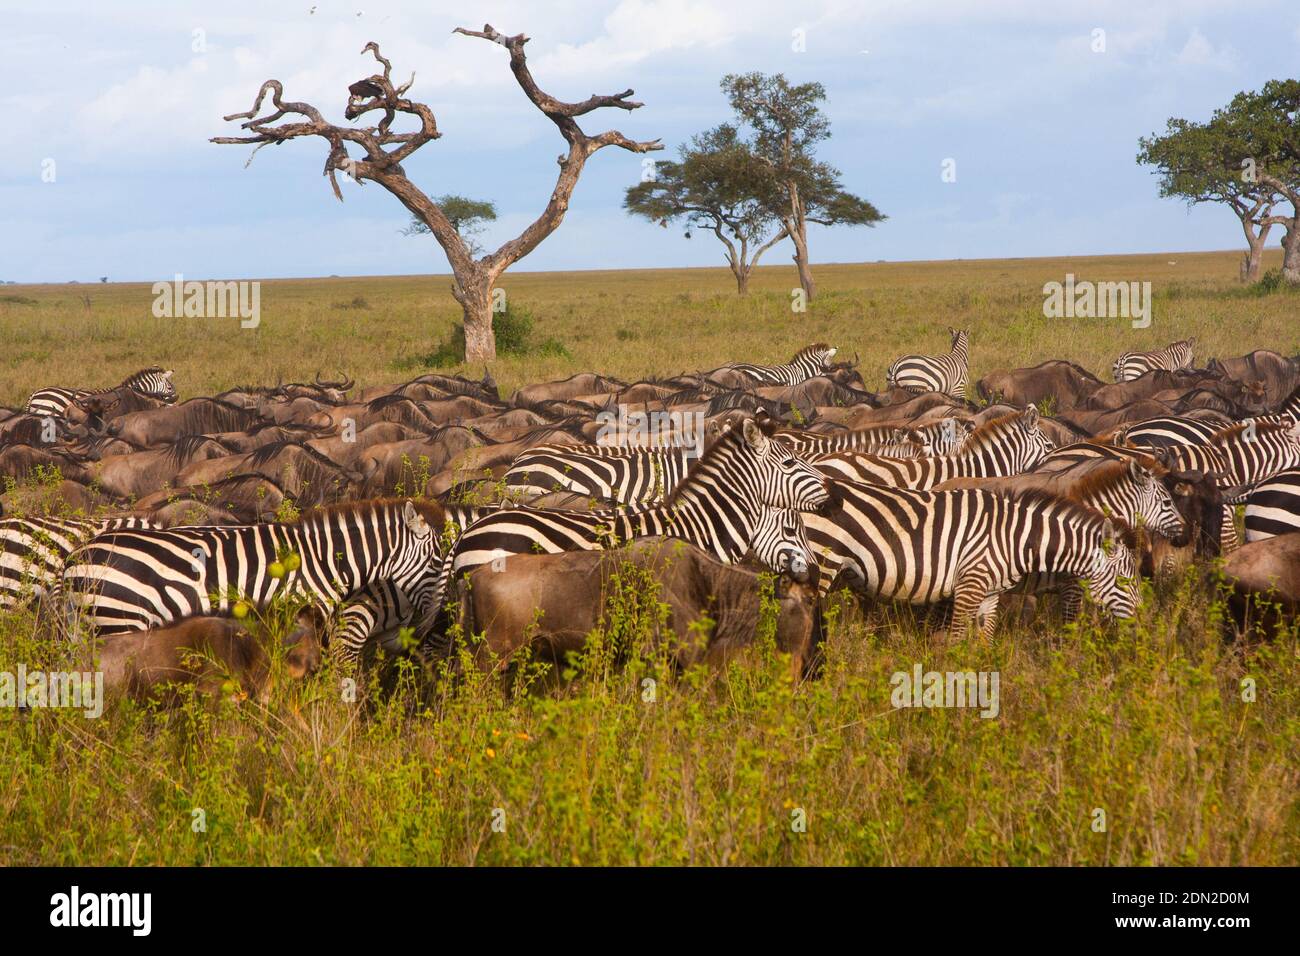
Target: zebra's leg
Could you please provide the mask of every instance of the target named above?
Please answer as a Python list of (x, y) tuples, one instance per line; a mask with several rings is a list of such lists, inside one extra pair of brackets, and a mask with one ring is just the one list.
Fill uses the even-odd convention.
[(1000, 592), (992, 592), (987, 595), (977, 611), (977, 619), (979, 623), (982, 637), (987, 641), (992, 637), (997, 625), (1000, 596)]
[(1220, 539), (1221, 555), (1225, 556), (1238, 548), (1239, 543), (1235, 519), (1235, 506), (1231, 504), (1224, 504)]
[(360, 661), (366, 642), (376, 627), (377, 621), (382, 615), (376, 602), (363, 592), (350, 602), (338, 612), (330, 629), (329, 652), (333, 660), (347, 667), (355, 667)]
[(1067, 584), (1064, 588), (1061, 596), (1063, 620), (1068, 622), (1076, 620), (1081, 612), (1083, 599), (1083, 586), (1077, 579)]
[[(993, 601), (992, 619), (996, 624), (996, 611), (997, 593), (992, 591), (991, 575), (984, 569), (976, 568), (965, 572), (958, 578), (953, 595), (953, 608), (949, 634), (951, 640), (957, 641), (965, 638), (971, 624), (983, 610), (991, 597)], [(991, 627), (987, 631), (991, 635)]]

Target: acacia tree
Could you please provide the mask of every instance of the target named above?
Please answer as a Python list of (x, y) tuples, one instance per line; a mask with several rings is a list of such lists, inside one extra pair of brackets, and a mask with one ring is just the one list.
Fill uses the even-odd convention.
[(1253, 282), (1259, 278), (1263, 253), (1270, 229), (1283, 220), (1272, 215), (1273, 207), (1282, 198), (1276, 190), (1261, 183), (1247, 171), (1230, 165), (1229, 133), (1220, 125), (1194, 123), (1183, 119), (1170, 118), (1164, 134), (1140, 138), (1138, 163), (1155, 167), (1160, 179), (1160, 195), (1164, 198), (1182, 198), (1190, 205), (1212, 202), (1228, 205), (1239, 218), (1248, 246), (1242, 262), (1241, 275), (1243, 280)]
[(1289, 284), (1300, 284), (1300, 80), (1272, 80), (1258, 92), (1243, 92), (1236, 95), (1227, 107), (1215, 114), (1210, 124), (1219, 124), (1228, 131), (1227, 157), (1244, 175), (1249, 174), (1262, 186), (1279, 192), (1290, 205), (1290, 215), (1272, 215), (1269, 220), (1284, 227), (1282, 276)]
[(838, 169), (813, 158), (816, 144), (830, 137), (829, 122), (818, 106), (826, 97), (824, 86), (817, 82), (791, 85), (781, 73), (770, 76), (755, 73), (725, 75), (720, 84), (741, 124), (753, 129), (752, 153), (767, 167), (769, 185), (762, 193), (793, 242), (800, 284), (808, 300), (814, 299), (815, 291), (808, 250), (807, 224), (872, 226), (886, 218), (871, 203), (843, 190)]
[(624, 206), (629, 212), (666, 226), (673, 221), (684, 222), (688, 240), (695, 229), (712, 232), (724, 246), (726, 260), (736, 280), (738, 294), (747, 295), (750, 273), (765, 252), (788, 235), (785, 226), (773, 212), (772, 182), (767, 167), (739, 137), (735, 126), (724, 124), (696, 136), (680, 147), (680, 162), (656, 162), (652, 177), (627, 189)]
[[(497, 212), (494, 204), (489, 201), (474, 200), (462, 196), (450, 194), (434, 198), (434, 202), (442, 211), (474, 257), (480, 255), (484, 250), (476, 238), (487, 223), (497, 220)], [(431, 233), (430, 226), (413, 215), (410, 222), (402, 231), (405, 236), (422, 235)]]
[[(1202, 189), (1208, 198), (1228, 202), (1242, 218), (1249, 244), (1253, 231), (1261, 247), (1269, 226), (1283, 226), (1283, 278), (1290, 283), (1300, 283), (1300, 80), (1269, 81), (1259, 92), (1239, 92), (1227, 106), (1215, 111), (1208, 123), (1200, 126), (1172, 118), (1165, 136), (1141, 140), (1140, 162), (1152, 161), (1161, 168), (1163, 196), (1166, 179), (1172, 188), (1168, 194), (1190, 198)], [(1275, 208), (1283, 199), (1291, 206), (1289, 216)]]
[[(267, 145), (307, 136), (321, 136), (330, 145), (324, 169), (336, 197), (342, 200), (336, 173), (343, 172), (359, 183), (375, 181), (395, 196), (417, 220), (426, 225), (445, 252), (453, 273), (452, 293), (463, 308), (467, 363), (495, 359), (495, 340), (492, 328), (492, 290), (498, 278), (507, 268), (532, 251), (561, 224), (586, 161), (600, 149), (612, 145), (638, 154), (663, 148), (659, 141), (637, 142), (612, 129), (590, 137), (579, 126), (576, 119), (605, 106), (631, 111), (644, 104), (630, 100), (632, 89), (611, 95), (594, 95), (580, 102), (561, 102), (540, 89), (528, 68), (524, 48), (529, 38), (522, 34), (506, 36), (487, 24), (479, 31), (457, 28), (454, 33), (488, 40), (508, 50), (510, 70), (529, 101), (555, 124), (569, 149), (557, 159), (560, 172), (544, 211), (517, 236), (477, 259), (440, 205), (409, 180), (401, 164), (420, 147), (441, 135), (430, 107), (405, 97), (415, 78), (395, 88), (391, 79), (391, 65), (373, 40), (361, 52), (373, 54), (383, 72), (351, 84), (344, 116), (349, 122), (376, 111), (383, 114), (375, 126), (359, 127), (333, 125), (311, 104), (283, 100), (283, 85), (273, 78), (263, 83), (249, 112), (226, 115), (225, 121), (241, 120), (249, 135), (212, 138), (214, 143)], [(419, 129), (399, 133), (392, 128), (399, 114), (415, 118)], [(269, 92), (274, 110), (258, 116)], [(359, 158), (348, 153), (349, 145), (363, 153)]]

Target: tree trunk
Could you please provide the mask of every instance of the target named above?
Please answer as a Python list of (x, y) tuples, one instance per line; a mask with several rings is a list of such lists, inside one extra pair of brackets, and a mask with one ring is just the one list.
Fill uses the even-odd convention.
[(1248, 250), (1243, 257), (1241, 272), (1241, 277), (1244, 282), (1251, 283), (1258, 281), (1260, 274), (1264, 249), (1264, 242), (1262, 238), (1248, 240)]
[(1282, 244), (1284, 251), (1282, 274), (1285, 281), (1295, 284), (1300, 284), (1300, 216), (1297, 216), (1287, 227), (1283, 237)]
[(798, 270), (799, 281), (808, 301), (811, 302), (815, 296), (815, 285), (808, 256), (808, 250), (806, 236), (806, 229), (800, 228), (791, 231), (791, 238), (795, 247), (793, 258)]
[(465, 336), (465, 364), (474, 364), (490, 362), (496, 359), (495, 337), (492, 325), (493, 314), (491, 281), (485, 275), (454, 280), (453, 294), (462, 307), (464, 320), (463, 325)]
[(749, 267), (744, 266), (733, 267), (733, 273), (736, 279), (738, 295), (744, 296), (748, 294), (749, 271)]
[(1257, 227), (1255, 221), (1250, 215), (1242, 215), (1242, 225), (1249, 250), (1244, 254), (1241, 266), (1241, 280), (1250, 283), (1258, 281), (1267, 237), (1271, 229), (1271, 223), (1260, 223)]

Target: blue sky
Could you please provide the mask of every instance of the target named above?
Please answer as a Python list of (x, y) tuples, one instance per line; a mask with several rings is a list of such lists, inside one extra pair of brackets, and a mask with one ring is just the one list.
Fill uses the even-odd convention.
[[(345, 184), (345, 203), (337, 203), (321, 176), (325, 144), (309, 139), (263, 150), (247, 169), (249, 148), (208, 144), (226, 130), (221, 115), (248, 109), (262, 79), (280, 78), (288, 99), (307, 100), (340, 122), (348, 84), (373, 72), (361, 46), (377, 39), (400, 77), (416, 74), (412, 95), (432, 105), (444, 138), (425, 146), (407, 166), (411, 178), (432, 194), (453, 192), (495, 201), (502, 218), (485, 236), (490, 246), (513, 236), (541, 210), (552, 187), (562, 140), (515, 86), (501, 48), (450, 31), (490, 23), (506, 33), (528, 33), (530, 64), (542, 88), (564, 100), (633, 87), (644, 109), (592, 113), (582, 123), (589, 133), (613, 127), (636, 139), (662, 138), (671, 150), (692, 134), (729, 118), (717, 81), (726, 72), (761, 70), (824, 83), (833, 135), (819, 154), (842, 170), (845, 186), (869, 199), (891, 218), (874, 229), (815, 230), (810, 241), (815, 262), (1089, 254), (1237, 248), (1241, 230), (1229, 211), (1159, 200), (1153, 176), (1133, 162), (1139, 136), (1161, 128), (1171, 114), (1202, 119), (1237, 92), (1295, 72), (1300, 60), (1300, 6), (1293, 2), (1170, 0), (899, 0), (895, 2), (650, 0), (443, 3), (370, 0), (42, 3), (0, 3), (0, 100), (8, 133), (0, 159), (0, 279), (29, 282), (66, 280), (300, 276), (446, 272), (433, 240), (400, 236), (404, 210), (380, 186)], [(640, 176), (641, 156), (607, 148), (590, 160), (564, 224), (515, 270), (720, 265), (719, 244), (633, 220), (621, 211), (622, 192)], [(956, 160), (956, 182), (941, 179), (944, 159)], [(771, 252), (768, 262), (788, 262), (788, 243)], [(1094, 52), (1096, 30), (1104, 31), (1104, 52)]]

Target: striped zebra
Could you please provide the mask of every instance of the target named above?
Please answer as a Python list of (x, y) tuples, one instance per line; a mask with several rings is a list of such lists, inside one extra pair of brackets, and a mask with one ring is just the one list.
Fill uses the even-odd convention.
[(0, 519), (0, 609), (6, 610), (45, 598), (56, 586), (64, 570), (67, 556), (93, 537), (111, 530), (150, 528), (152, 523), (144, 517), (125, 516), (106, 518), (66, 518), (36, 517)]
[(1140, 352), (1124, 352), (1113, 364), (1112, 369), (1114, 381), (1120, 383), (1131, 381), (1151, 371), (1159, 369), (1173, 371), (1190, 367), (1193, 359), (1194, 337), (1170, 344), (1159, 350)]
[(1141, 448), (1154, 450), (1168, 448), (1180, 445), (1208, 445), (1215, 433), (1232, 424), (1230, 418), (1220, 421), (1196, 419), (1170, 416), (1150, 419), (1137, 423), (1120, 427), (1112, 433), (1111, 440), (1117, 444), (1127, 443)]
[(1247, 543), (1283, 534), (1300, 532), (1300, 469), (1290, 469), (1279, 473), (1256, 487), (1246, 499), (1245, 518), (1245, 535)]
[(969, 370), (969, 331), (948, 328), (951, 338), (950, 352), (946, 355), (933, 356), (925, 355), (905, 355), (890, 365), (887, 371), (887, 387), (900, 388), (915, 392), (931, 391), (946, 394), (958, 399), (965, 399)]
[(1008, 476), (1022, 473), (1035, 467), (1052, 449), (1051, 441), (1041, 431), (1037, 409), (1031, 405), (1026, 411), (991, 420), (973, 431), (960, 450), (954, 454), (914, 459), (891, 458), (843, 452), (813, 458), (813, 466), (831, 478), (924, 490), (952, 478)]
[(1162, 463), (1174, 470), (1187, 471), (1197, 470), (1218, 475), (1219, 484), (1225, 491), (1225, 501), (1234, 504), (1242, 502), (1255, 486), (1283, 471), (1300, 466), (1300, 423), (1269, 422), (1253, 419), (1218, 430), (1207, 444), (1170, 447), (1161, 453)]
[[(458, 540), (447, 571), (456, 578), (478, 566), (514, 554), (603, 548), (639, 537), (657, 535), (684, 538), (725, 562), (733, 562), (760, 544), (756, 537), (766, 533), (769, 543), (777, 539), (789, 520), (781, 516), (786, 509), (816, 510), (829, 502), (825, 479), (780, 439), (772, 437), (775, 425), (746, 419), (740, 428), (724, 433), (662, 505), (628, 512), (574, 512), (508, 508), (476, 521)], [(773, 552), (759, 557), (775, 570), (785, 570), (780, 560), (792, 561), (796, 549), (785, 544), (772, 546)]]
[[(392, 579), (385, 579), (367, 585), (347, 598), (340, 608), (330, 629), (330, 653), (333, 660), (349, 663), (359, 661), (367, 643), (374, 642), (390, 655), (402, 655), (411, 649), (402, 636), (403, 629), (417, 630), (422, 624), (415, 600), (405, 588)], [(444, 506), (444, 525), (434, 529), (441, 539), (438, 549), (444, 556), (435, 572), (443, 581), (449, 572), (444, 566), (459, 535), (476, 521), (502, 510), (500, 505), (477, 506), (453, 504)], [(418, 636), (426, 641), (431, 635), (425, 633)]]
[(798, 453), (807, 457), (829, 454), (842, 451), (852, 451), (894, 457), (914, 457), (954, 453), (963, 447), (975, 427), (968, 421), (954, 418), (948, 418), (922, 426), (879, 426), (822, 432), (788, 429), (778, 430), (777, 435), (788, 440)]
[(177, 398), (177, 392), (172, 380), (173, 370), (164, 370), (161, 366), (152, 366), (134, 373), (114, 388), (96, 391), (52, 386), (38, 390), (29, 397), (24, 410), (31, 414), (45, 416), (63, 417), (74, 402), (128, 388), (150, 397), (174, 404)]
[(760, 385), (781, 385), (792, 386), (821, 375), (830, 367), (831, 361), (837, 353), (838, 349), (823, 343), (814, 343), (798, 352), (789, 363), (773, 366), (739, 363), (725, 366), (721, 369), (742, 373), (752, 378)]
[(1082, 505), (1038, 492), (1007, 496), (977, 489), (919, 491), (834, 481), (831, 490), (839, 506), (825, 515), (804, 515), (810, 544), (821, 559), (819, 587), (823, 594), (840, 574), (864, 595), (923, 605), (953, 598), (950, 634), (961, 638), (977, 617), (985, 637), (995, 628), (998, 597), (1031, 574), (1086, 580), (1095, 600), (1116, 618), (1132, 617), (1138, 600), (1134, 555), (1107, 517)]
[[(225, 614), (240, 600), (260, 609), (284, 591), (332, 609), (366, 586), (390, 579), (407, 593), (428, 622), (441, 604), (436, 589), (441, 561), (439, 533), (444, 515), (440, 506), (426, 502), (374, 500), (316, 509), (294, 522), (242, 526), (180, 527), (164, 530), (111, 531), (93, 538), (69, 557), (61, 580), (60, 598), (69, 609), (83, 608), (87, 622), (102, 636), (164, 626), (194, 615)], [(273, 578), (269, 567), (288, 551), (300, 557), (300, 567)]]
[(529, 448), (517, 457), (503, 479), (508, 490), (533, 495), (541, 495), (556, 491), (567, 491), (615, 503), (651, 503), (660, 501), (676, 488), (699, 458), (695, 447), (654, 447), (547, 444)]

